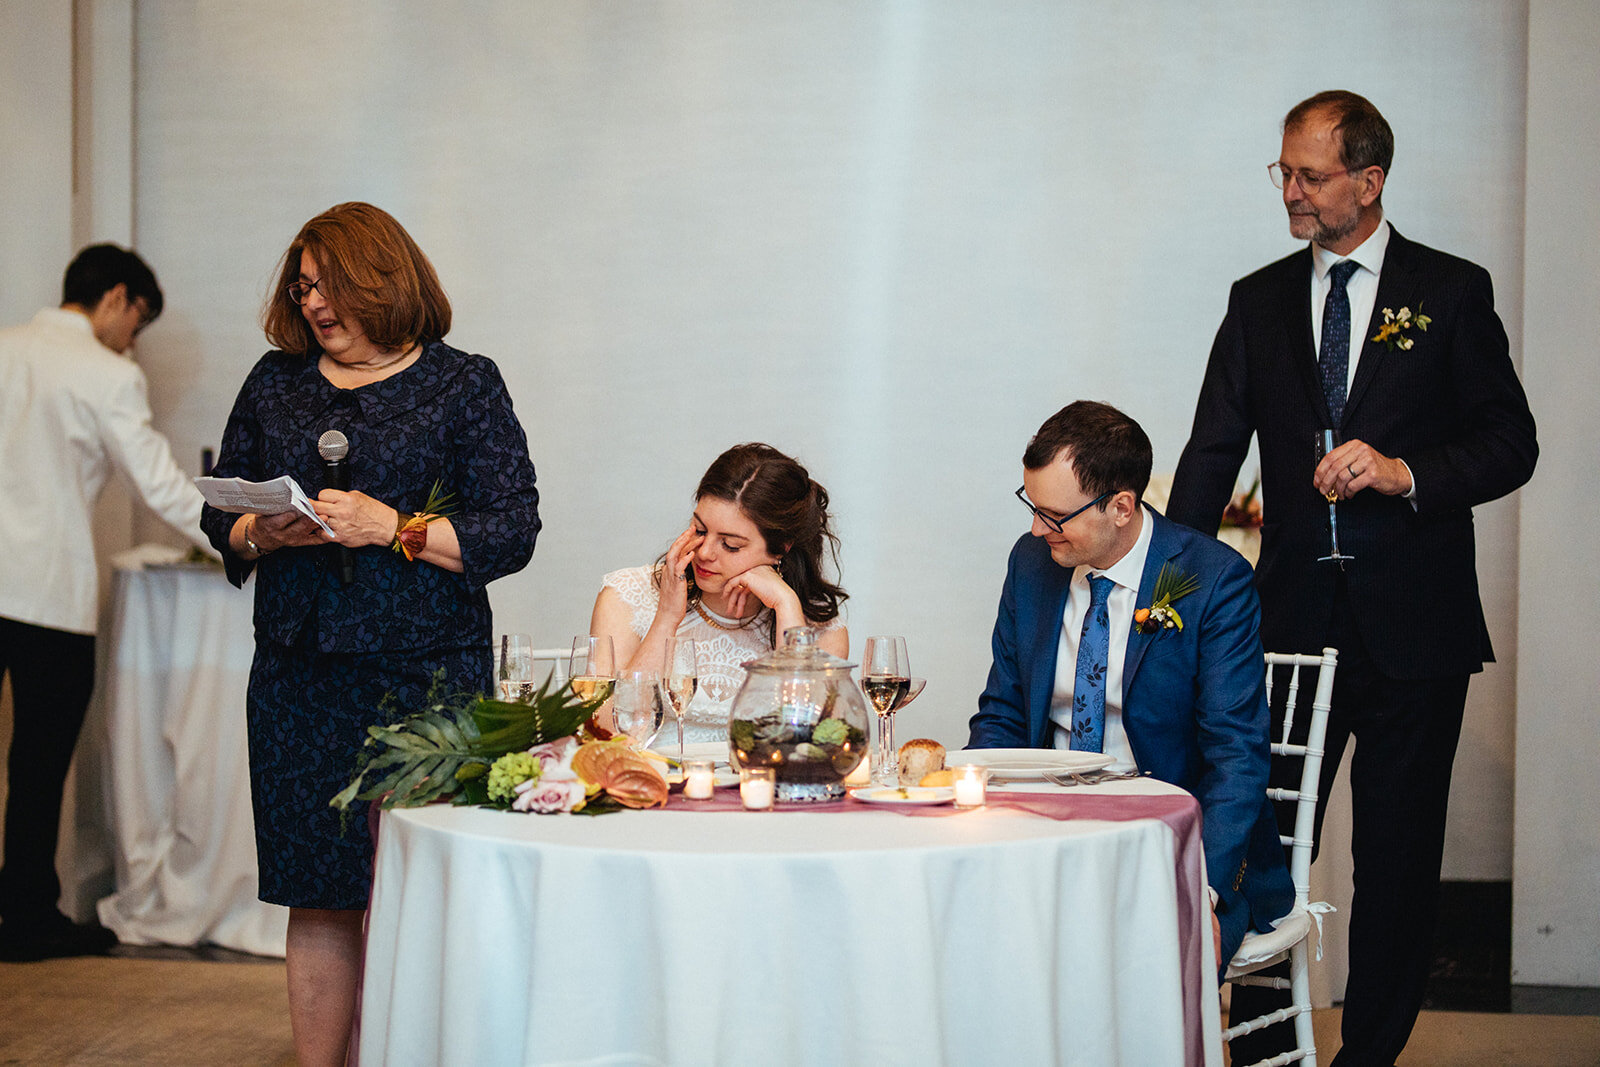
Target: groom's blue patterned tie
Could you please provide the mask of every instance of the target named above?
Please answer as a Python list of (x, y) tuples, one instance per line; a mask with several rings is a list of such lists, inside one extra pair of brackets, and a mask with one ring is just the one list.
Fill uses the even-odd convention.
[(1109, 646), (1109, 621), (1108, 598), (1114, 582), (1105, 576), (1093, 576), (1089, 578), (1091, 597), (1078, 647), (1070, 745), (1070, 749), (1097, 752), (1103, 752), (1107, 669)]
[(1350, 345), (1351, 311), (1346, 287), (1349, 279), (1359, 265), (1354, 260), (1346, 260), (1332, 266), (1329, 272), (1330, 288), (1325, 300), (1322, 322), (1319, 357), (1322, 384), (1333, 427), (1339, 428), (1346, 402)]

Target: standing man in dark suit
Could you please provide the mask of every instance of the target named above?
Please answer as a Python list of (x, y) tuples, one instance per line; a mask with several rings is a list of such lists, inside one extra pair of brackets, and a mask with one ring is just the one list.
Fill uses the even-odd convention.
[(969, 748), (1054, 747), (1102, 752), (1194, 794), (1203, 812), (1203, 842), (1221, 966), (1225, 966), (1248, 930), (1267, 931), (1293, 907), (1293, 890), (1265, 792), (1270, 762), (1259, 607), (1248, 564), (1233, 549), (1167, 521), (1140, 502), (1153, 465), (1150, 441), (1138, 423), (1110, 405), (1078, 401), (1046, 420), (1023, 453), (1024, 486), (1016, 493), (1033, 514), (1032, 528), (1013, 548), (993, 635), (993, 665), (970, 727)]
[[(1430, 961), (1450, 777), (1470, 675), (1494, 658), (1478, 595), (1471, 507), (1513, 492), (1530, 478), (1537, 455), (1534, 422), (1511, 361), (1487, 271), (1469, 262), (1408, 241), (1385, 222), (1380, 200), (1393, 152), (1393, 134), (1376, 107), (1356, 94), (1334, 90), (1297, 104), (1284, 121), (1281, 158), (1268, 168), (1288, 211), (1291, 235), (1311, 245), (1236, 282), (1210, 357), (1190, 439), (1179, 463), (1167, 511), (1170, 519), (1215, 532), (1254, 432), (1260, 444), (1264, 521), (1256, 583), (1262, 597), (1264, 643), (1277, 651), (1341, 650), (1322, 778), (1323, 804), (1349, 738), (1358, 740), (1352, 759), (1354, 890), (1340, 1064), (1392, 1064), (1405, 1045), (1421, 1004)], [(1329, 496), (1336, 500), (1339, 547), (1352, 560), (1330, 561)], [(1318, 461), (1312, 440), (1332, 428), (1342, 441)], [(1237, 1042), (1233, 1054), (1248, 1063), (1257, 1053)]]

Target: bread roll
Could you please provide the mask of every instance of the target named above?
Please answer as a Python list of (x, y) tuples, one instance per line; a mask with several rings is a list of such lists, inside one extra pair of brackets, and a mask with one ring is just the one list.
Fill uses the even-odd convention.
[(925, 776), (944, 768), (945, 750), (944, 746), (930, 739), (913, 739), (900, 747), (898, 755), (898, 773), (900, 787), (917, 786)]

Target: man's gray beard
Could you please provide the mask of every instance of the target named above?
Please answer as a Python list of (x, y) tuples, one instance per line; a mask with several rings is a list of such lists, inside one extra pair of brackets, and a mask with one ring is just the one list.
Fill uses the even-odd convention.
[[(1331, 242), (1336, 242), (1353, 233), (1359, 224), (1360, 220), (1359, 215), (1347, 225), (1339, 228), (1331, 228), (1318, 215), (1302, 214), (1290, 214), (1291, 235), (1298, 239), (1306, 239), (1325, 247)], [(1311, 233), (1303, 237), (1294, 232), (1297, 222), (1309, 223), (1314, 229)]]

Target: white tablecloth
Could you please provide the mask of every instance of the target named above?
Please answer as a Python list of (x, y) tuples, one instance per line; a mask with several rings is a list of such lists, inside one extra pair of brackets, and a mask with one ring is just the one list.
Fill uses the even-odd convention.
[(263, 955), (283, 956), (287, 910), (257, 901), (257, 874), (246, 750), (245, 697), (253, 648), (251, 589), (232, 589), (219, 568), (141, 567), (134, 556), (116, 571), (102, 695), (105, 727), (104, 754), (116, 892), (98, 902), (99, 919), (125, 943), (191, 945), (206, 943)]
[[(993, 809), (946, 818), (908, 817), (888, 811), (742, 813), (632, 812), (597, 817), (537, 816), (440, 806), (384, 814), (370, 918), (360, 1048), (362, 1064), (990, 1064), (1183, 1064), (1185, 1056), (1173, 833), (1160, 821), (1064, 821)], [(1206, 1063), (1220, 1063), (1209, 929), (1200, 959), (1206, 973), (1202, 1009)]]

